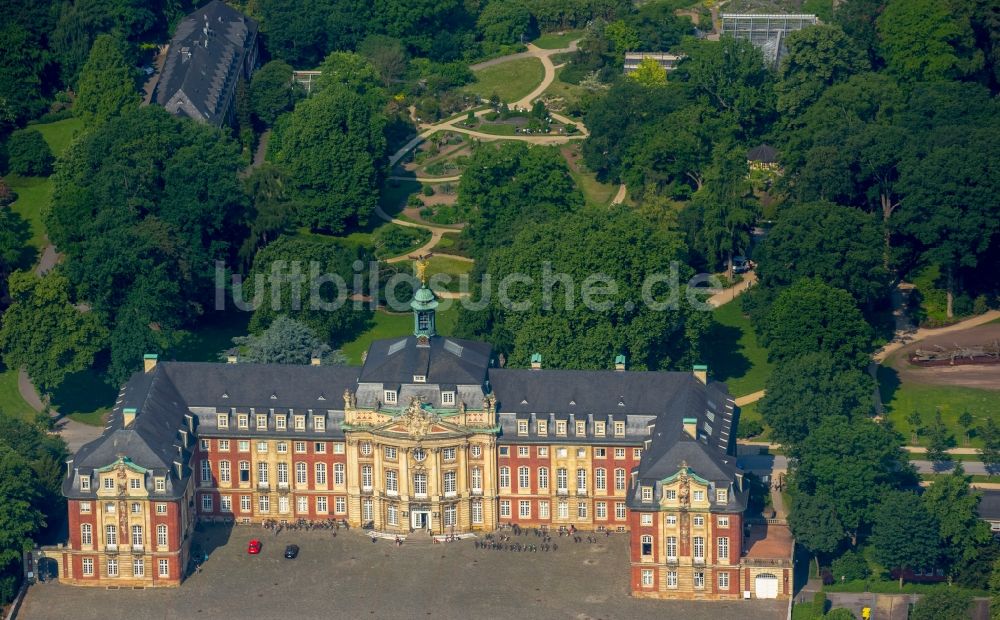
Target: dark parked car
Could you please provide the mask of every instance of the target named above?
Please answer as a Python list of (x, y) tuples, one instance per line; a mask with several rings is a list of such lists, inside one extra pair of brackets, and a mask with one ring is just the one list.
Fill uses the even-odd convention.
[(286, 547), (284, 554), (284, 558), (292, 559), (296, 558), (299, 552), (299, 546), (291, 544)]
[(740, 274), (750, 271), (753, 267), (752, 261), (743, 256), (735, 256), (733, 259), (733, 274)]

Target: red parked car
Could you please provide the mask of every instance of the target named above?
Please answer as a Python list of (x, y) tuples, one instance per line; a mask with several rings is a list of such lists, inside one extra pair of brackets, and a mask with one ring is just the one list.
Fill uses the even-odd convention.
[(248, 549), (248, 554), (256, 555), (260, 553), (262, 547), (262, 543), (256, 539), (254, 539), (249, 542)]

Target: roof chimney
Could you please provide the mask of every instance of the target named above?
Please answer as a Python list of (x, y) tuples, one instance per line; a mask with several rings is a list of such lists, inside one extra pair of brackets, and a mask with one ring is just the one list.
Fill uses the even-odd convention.
[(693, 366), (693, 375), (701, 382), (707, 385), (707, 377), (708, 369), (707, 365), (698, 364)]
[(148, 353), (143, 356), (143, 364), (144, 372), (147, 373), (153, 370), (157, 364), (158, 358), (158, 354), (152, 353)]
[(136, 417), (138, 412), (136, 408), (128, 408), (123, 408), (123, 427), (127, 428), (132, 425)]
[(693, 439), (697, 439), (697, 418), (692, 418), (687, 417), (683, 419), (683, 432)]
[(626, 356), (622, 354), (616, 356), (614, 361), (615, 363), (615, 369), (618, 371), (624, 371), (626, 366)]
[(542, 357), (540, 353), (533, 353), (530, 358), (531, 369), (540, 369), (542, 366)]

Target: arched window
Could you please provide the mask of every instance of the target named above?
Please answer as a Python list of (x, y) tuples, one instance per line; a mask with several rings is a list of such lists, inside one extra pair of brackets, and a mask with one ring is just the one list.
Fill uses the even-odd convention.
[(615, 470), (615, 490), (622, 491), (620, 490), (625, 490), (625, 469), (619, 468)]
[(547, 489), (549, 485), (549, 470), (545, 467), (540, 467), (538, 470), (538, 487), (541, 489)]
[(518, 467), (519, 489), (528, 489), (530, 486), (530, 472), (529, 468), (525, 466)]
[(510, 488), (511, 482), (510, 468), (505, 466), (500, 468), (499, 473), (499, 486), (502, 488)]
[(167, 525), (163, 524), (159, 524), (157, 527), (157, 546), (168, 546), (168, 530)]
[(88, 545), (88, 546), (93, 544), (92, 531), (92, 525), (88, 523), (81, 524), (81, 544), (84, 545)]
[(306, 463), (302, 462), (295, 463), (295, 467), (296, 485), (307, 485), (307, 467)]
[(345, 485), (345, 465), (342, 463), (334, 463), (334, 485)]

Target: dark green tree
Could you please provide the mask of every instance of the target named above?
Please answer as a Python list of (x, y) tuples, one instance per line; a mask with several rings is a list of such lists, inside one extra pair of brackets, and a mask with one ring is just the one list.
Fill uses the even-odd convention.
[(918, 437), (923, 431), (923, 422), (921, 414), (917, 410), (913, 410), (906, 416), (906, 421), (910, 429), (911, 437), (911, 443), (915, 445)]
[(28, 176), (48, 176), (52, 171), (54, 158), (50, 148), (41, 133), (35, 129), (28, 128), (16, 131), (12, 133), (7, 143), (8, 159), (8, 165), (11, 173)]
[(964, 410), (958, 419), (959, 424), (961, 425), (965, 432), (965, 444), (968, 445), (971, 441), (971, 435), (973, 431), (973, 424), (974, 420), (972, 415), (968, 410)]
[(939, 620), (943, 618), (960, 618), (968, 616), (972, 601), (972, 595), (966, 591), (956, 588), (939, 588), (931, 591), (924, 595), (913, 607), (909, 616), (910, 620)]
[(785, 41), (789, 52), (783, 57), (779, 72), (779, 79), (775, 86), (777, 97), (777, 110), (784, 115), (797, 116), (818, 99), (824, 90), (837, 83), (843, 82), (852, 75), (868, 70), (870, 66), (867, 58), (838, 25), (822, 24), (790, 33)]
[(768, 350), (771, 361), (781, 362), (815, 351), (826, 352), (845, 367), (864, 368), (868, 363), (873, 341), (872, 330), (859, 311), (852, 296), (846, 291), (832, 287), (815, 278), (802, 278), (779, 293), (770, 308), (761, 331), (762, 342)]
[(859, 210), (823, 202), (811, 203), (797, 203), (783, 210), (755, 255), (758, 262), (757, 275), (763, 285), (778, 288), (784, 287), (801, 278), (812, 277), (820, 279), (830, 285), (850, 292), (859, 305), (871, 306), (886, 298), (889, 292), (889, 274), (884, 265), (882, 227), (874, 217)]
[(497, 50), (500, 46), (524, 42), (532, 35), (535, 28), (532, 16), (528, 9), (522, 2), (495, 0), (486, 4), (481, 11), (477, 20), (477, 28), (486, 46)]
[(772, 439), (780, 443), (794, 454), (800, 443), (828, 417), (864, 417), (871, 414), (873, 407), (874, 380), (866, 373), (854, 368), (846, 368), (829, 353), (813, 352), (783, 361), (767, 380), (764, 399), (760, 402), (760, 413), (772, 430)]
[(926, 489), (921, 498), (930, 513), (937, 521), (942, 542), (942, 556), (952, 571), (973, 560), (978, 550), (989, 545), (992, 539), (990, 527), (987, 523), (979, 518), (978, 507), (981, 496), (970, 488), (971, 479), (958, 464), (950, 474), (936, 476), (933, 483)]
[(744, 150), (723, 145), (715, 149), (712, 163), (707, 169), (705, 175), (705, 185), (694, 195), (693, 204), (700, 212), (701, 225), (696, 240), (710, 267), (725, 265), (727, 272), (731, 272), (732, 259), (735, 254), (745, 253), (750, 243), (750, 232), (759, 214), (759, 206), (753, 195), (749, 180), (749, 170)]
[(886, 60), (887, 68), (901, 79), (916, 81), (931, 81), (937, 79), (958, 79), (973, 75), (984, 67), (983, 51), (977, 49), (972, 23), (972, 3), (955, 0), (889, 0), (876, 22), (879, 36), (879, 50)]
[(1000, 428), (991, 416), (987, 416), (984, 424), (976, 430), (984, 445), (977, 452), (981, 460), (984, 464), (989, 475), (992, 475), (1000, 465)]
[(937, 560), (941, 543), (938, 522), (918, 496), (911, 492), (893, 491), (882, 497), (875, 511), (871, 539), (873, 550), (873, 556), (878, 562), (897, 572), (901, 590), (905, 571), (934, 566)]
[(105, 345), (107, 333), (98, 314), (82, 311), (73, 306), (69, 294), (69, 281), (59, 272), (52, 272), (41, 278), (29, 273), (16, 272), (9, 279), (9, 292), (12, 302), (4, 314), (0, 331), (0, 347), (5, 365), (10, 368), (24, 368), (41, 393), (48, 394), (60, 385), (68, 374), (88, 368), (92, 364), (94, 357)]
[(838, 582), (842, 580), (858, 580), (867, 579), (870, 575), (870, 569), (867, 561), (862, 552), (854, 550), (849, 550), (832, 562), (831, 567), (834, 579)]
[(297, 99), (304, 94), (302, 87), (292, 79), (293, 67), (282, 60), (274, 60), (267, 63), (254, 73), (250, 86), (250, 106), (254, 115), (261, 124), (268, 126), (273, 125), (279, 115), (292, 109)]
[(383, 132), (385, 118), (374, 110), (368, 100), (343, 86), (329, 86), (313, 96), (298, 103), (294, 112), (276, 127), (274, 161), (288, 171), (293, 199), (298, 204), (300, 221), (315, 230), (339, 233), (354, 225), (365, 225), (375, 209), (385, 160), (386, 141)]
[(108, 34), (102, 34), (95, 39), (87, 61), (81, 70), (77, 98), (73, 110), (84, 119), (86, 124), (90, 126), (105, 122), (112, 117), (119, 115), (124, 109), (137, 106), (140, 100), (136, 88), (136, 78), (135, 71), (126, 58), (122, 50), (123, 42)]
[(788, 519), (790, 527), (797, 541), (813, 554), (818, 572), (820, 568), (820, 555), (827, 556), (834, 553), (847, 540), (847, 534), (837, 516), (835, 507), (825, 495), (811, 495), (803, 493), (794, 493), (793, 507)]
[(14, 269), (20, 264), (26, 248), (26, 243), (31, 237), (29, 224), (21, 217), (7, 206), (0, 206), (0, 297), (3, 297), (6, 287), (7, 278)]

